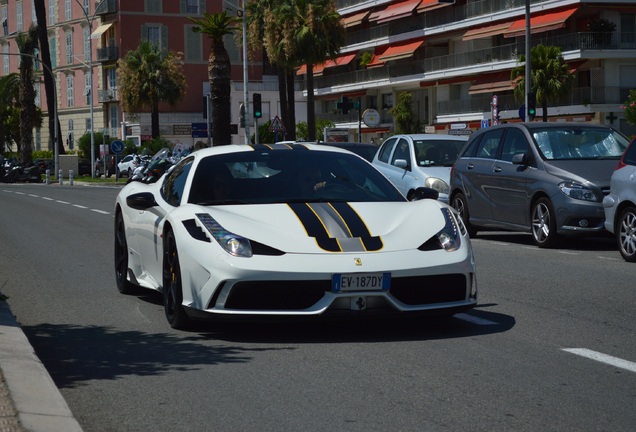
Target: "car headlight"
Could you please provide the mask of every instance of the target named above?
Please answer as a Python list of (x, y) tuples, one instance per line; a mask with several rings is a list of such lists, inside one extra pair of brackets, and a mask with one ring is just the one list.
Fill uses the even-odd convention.
[(242, 237), (225, 230), (211, 215), (204, 213), (197, 213), (196, 215), (199, 220), (221, 247), (233, 256), (242, 257), (252, 257), (252, 250), (250, 242), (247, 238)]
[(591, 189), (579, 183), (571, 181), (567, 181), (559, 184), (559, 188), (562, 193), (569, 197), (574, 199), (587, 201), (598, 202), (600, 201)]
[(436, 235), (432, 237), (418, 248), (419, 250), (426, 251), (443, 249), (448, 252), (452, 252), (458, 250), (461, 245), (461, 234), (460, 229), (464, 231), (458, 221), (453, 215), (451, 209), (447, 208), (442, 208), (441, 211), (445, 220), (445, 225)]
[(435, 190), (439, 193), (448, 194), (449, 192), (449, 186), (446, 182), (441, 179), (433, 177), (428, 177), (425, 181), (425, 187), (427, 187)]

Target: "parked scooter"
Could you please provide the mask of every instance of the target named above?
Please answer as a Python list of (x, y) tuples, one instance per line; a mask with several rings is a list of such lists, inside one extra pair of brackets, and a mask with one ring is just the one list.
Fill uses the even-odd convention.
[(31, 164), (27, 165), (19, 164), (14, 164), (5, 175), (2, 181), (6, 183), (26, 182), (33, 183), (41, 183), (43, 180), (38, 166)]

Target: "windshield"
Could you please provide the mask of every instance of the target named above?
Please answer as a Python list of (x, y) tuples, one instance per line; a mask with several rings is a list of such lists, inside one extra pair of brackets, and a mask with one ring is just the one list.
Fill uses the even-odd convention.
[(206, 157), (199, 162), (196, 168), (188, 202), (203, 204), (241, 204), (340, 201), (374, 202), (383, 201), (405, 201), (405, 199), (393, 185), (371, 165), (352, 154), (300, 149), (292, 150), (268, 150), (231, 153)]
[(415, 140), (414, 142), (417, 166), (444, 166), (449, 167), (453, 165), (456, 160), (459, 153), (466, 141), (443, 139), (428, 139), (424, 140)]
[(622, 134), (608, 128), (565, 126), (561, 128), (533, 129), (533, 137), (544, 159), (549, 160), (598, 159), (619, 159), (629, 142)]

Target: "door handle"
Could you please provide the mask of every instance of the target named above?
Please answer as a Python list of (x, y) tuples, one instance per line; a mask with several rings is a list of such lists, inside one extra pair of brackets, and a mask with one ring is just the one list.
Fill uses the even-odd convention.
[(501, 167), (497, 166), (496, 166), (494, 167), (493, 168), (493, 172), (498, 173), (502, 171)]

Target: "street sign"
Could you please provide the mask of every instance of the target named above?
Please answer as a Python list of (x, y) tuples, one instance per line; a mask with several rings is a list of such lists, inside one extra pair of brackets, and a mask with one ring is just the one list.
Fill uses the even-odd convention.
[(191, 130), (192, 138), (207, 138), (208, 136), (208, 127), (207, 123), (203, 123), (199, 122), (200, 123), (192, 123), (191, 127), (193, 128)]
[(114, 140), (111, 144), (111, 151), (112, 149), (113, 153), (118, 154), (122, 153), (124, 149), (124, 143), (120, 140)]
[(280, 118), (279, 118), (277, 114), (274, 119), (272, 121), (270, 125), (269, 130), (272, 132), (284, 132), (287, 130), (286, 129)]

